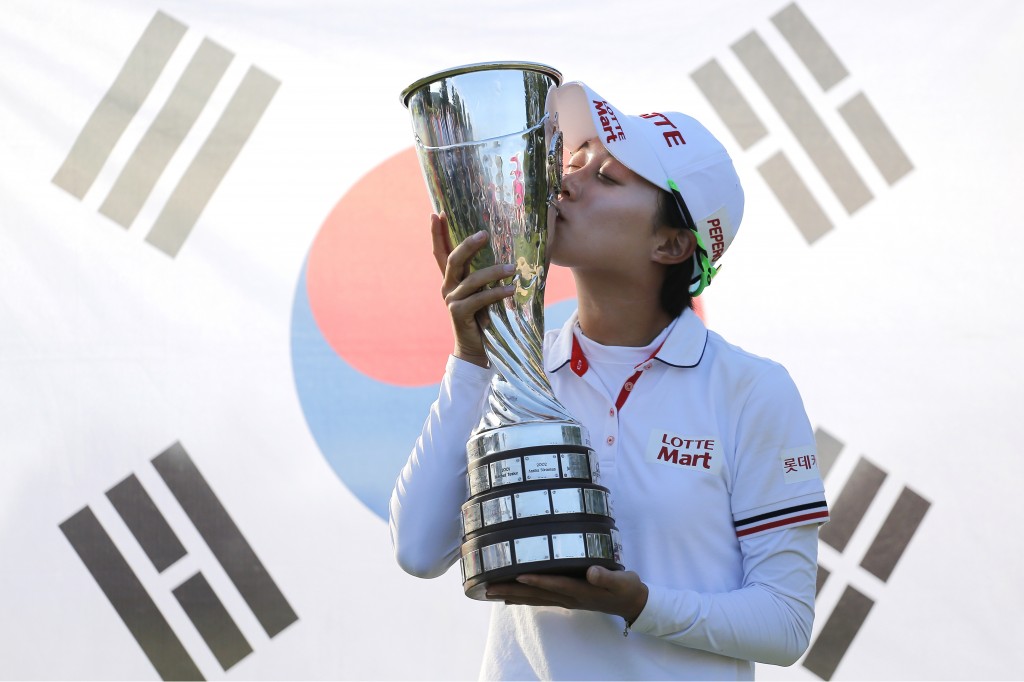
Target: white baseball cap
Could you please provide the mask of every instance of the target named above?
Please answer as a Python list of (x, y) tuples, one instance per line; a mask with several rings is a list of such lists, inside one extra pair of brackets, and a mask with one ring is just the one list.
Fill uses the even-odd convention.
[(562, 131), (564, 148), (575, 150), (594, 137), (600, 139), (608, 152), (624, 165), (659, 188), (669, 191), (675, 198), (685, 220), (696, 235), (698, 245), (694, 257), (694, 276), (690, 289), (694, 296), (699, 295), (716, 274), (718, 261), (735, 237), (743, 214), (744, 194), (730, 156), (722, 144), (698, 121), (682, 113), (674, 112), (625, 115), (582, 82), (570, 82), (548, 92), (546, 107), (558, 129)]

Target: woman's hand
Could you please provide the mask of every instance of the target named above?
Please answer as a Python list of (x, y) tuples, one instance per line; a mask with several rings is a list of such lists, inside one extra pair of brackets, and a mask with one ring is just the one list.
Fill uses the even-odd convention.
[(586, 580), (556, 575), (526, 574), (517, 577), (516, 581), (489, 585), (486, 592), (488, 598), (504, 600), (506, 604), (520, 604), (540, 606), (559, 606), (564, 608), (598, 611), (623, 617), (630, 625), (639, 616), (646, 604), (649, 590), (634, 571), (613, 571), (597, 566), (591, 566), (586, 573)]
[(452, 249), (448, 234), (447, 217), (443, 214), (431, 216), (431, 228), (434, 257), (443, 275), (441, 291), (451, 317), (454, 339), (453, 356), (483, 367), (488, 366), (481, 333), (482, 324), (486, 324), (486, 306), (511, 296), (515, 291), (514, 285), (483, 288), (488, 284), (510, 276), (516, 271), (512, 264), (496, 264), (469, 274), (469, 261), (487, 242), (487, 232), (481, 231), (468, 237)]

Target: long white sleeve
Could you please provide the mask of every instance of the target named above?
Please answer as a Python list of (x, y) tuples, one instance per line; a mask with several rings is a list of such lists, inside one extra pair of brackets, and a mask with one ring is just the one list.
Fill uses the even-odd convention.
[(450, 357), (440, 386), (438, 399), (434, 402), (411, 454), (396, 483), (390, 502), (390, 534), (398, 563), (407, 572), (418, 577), (429, 578), (440, 576), (457, 560), (461, 538), (460, 508), (468, 496), (466, 479), (467, 469), (465, 446), (473, 428), (478, 423), (493, 371)]
[(744, 579), (742, 588), (728, 593), (708, 594), (651, 585), (647, 605), (632, 627), (633, 631), (651, 635), (675, 644), (742, 659), (784, 666), (793, 664), (807, 648), (813, 623), (818, 533), (818, 526), (806, 525), (757, 536), (743, 541)]

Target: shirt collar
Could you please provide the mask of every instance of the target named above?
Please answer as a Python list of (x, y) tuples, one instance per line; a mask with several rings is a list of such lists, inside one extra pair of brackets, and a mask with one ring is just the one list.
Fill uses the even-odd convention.
[(551, 348), (547, 354), (545, 365), (546, 372), (551, 373), (559, 370), (570, 361), (573, 347), (573, 333), (578, 324), (578, 311), (574, 311), (559, 331)]
[[(655, 356), (660, 361), (671, 366), (687, 368), (697, 366), (702, 359), (708, 338), (708, 330), (693, 310), (688, 308), (682, 314)], [(578, 313), (574, 312), (559, 331), (548, 353), (545, 365), (546, 371), (550, 373), (557, 371), (569, 363), (572, 356), (573, 334), (578, 324)]]

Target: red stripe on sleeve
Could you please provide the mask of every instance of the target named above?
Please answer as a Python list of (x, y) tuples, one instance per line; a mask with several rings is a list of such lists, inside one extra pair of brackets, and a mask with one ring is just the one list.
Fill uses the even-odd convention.
[(741, 537), (762, 531), (811, 520), (828, 518), (829, 513), (827, 510), (783, 519), (771, 522), (737, 531), (737, 537)]

